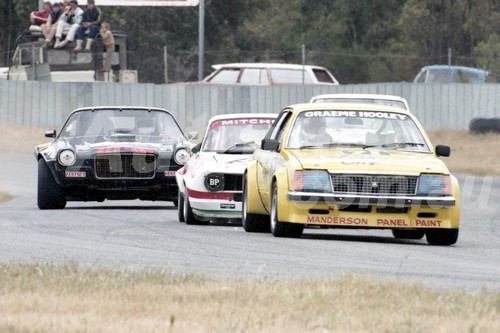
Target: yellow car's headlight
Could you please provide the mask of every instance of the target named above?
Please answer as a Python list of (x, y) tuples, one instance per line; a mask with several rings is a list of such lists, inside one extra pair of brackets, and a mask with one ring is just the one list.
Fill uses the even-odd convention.
[(294, 172), (293, 187), (294, 191), (303, 192), (330, 193), (332, 192), (331, 180), (328, 172), (324, 170), (299, 170)]

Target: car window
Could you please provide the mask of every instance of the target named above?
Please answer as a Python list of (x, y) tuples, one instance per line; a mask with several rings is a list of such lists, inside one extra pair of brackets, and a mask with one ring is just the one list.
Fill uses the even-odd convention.
[(273, 125), (268, 132), (265, 137), (267, 139), (275, 139), (278, 135), (281, 126), (286, 119), (291, 110), (287, 109), (288, 110), (283, 110), (278, 116), (276, 120)]
[(313, 69), (313, 72), (315, 76), (319, 82), (331, 83), (335, 83), (334, 82), (332, 78), (328, 73), (326, 70), (320, 69)]
[(265, 69), (247, 68), (248, 69), (244, 69), (240, 79), (240, 84), (257, 85), (265, 85), (269, 84), (267, 73)]
[(426, 83), (450, 83), (451, 79), (451, 70), (447, 69), (431, 69), (433, 70), (428, 70), (426, 79), (425, 80)]
[(312, 81), (307, 70), (302, 70), (280, 69), (271, 69), (271, 75), (273, 84), (284, 84), (288, 83), (297, 84), (301, 84), (304, 77), (304, 83), (312, 83)]
[(483, 77), (477, 73), (471, 72), (472, 71), (457, 70), (457, 82), (462, 83), (483, 83), (484, 81)]
[(240, 71), (240, 69), (233, 69), (229, 68), (227, 69), (223, 69), (221, 70), (214, 76), (208, 81), (211, 83), (232, 84), (236, 84)]
[(428, 71), (421, 71), (417, 76), (415, 80), (416, 83), (425, 83), (427, 72)]

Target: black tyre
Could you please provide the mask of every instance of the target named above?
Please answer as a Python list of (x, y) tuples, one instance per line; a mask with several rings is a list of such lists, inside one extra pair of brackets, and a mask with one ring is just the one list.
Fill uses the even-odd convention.
[(421, 230), (413, 230), (397, 229), (393, 229), (392, 232), (394, 237), (398, 239), (422, 239), (425, 235), (425, 231)]
[(469, 128), (470, 132), (478, 134), (488, 133), (492, 132), (493, 133), (499, 133), (500, 131), (500, 118), (475, 118), (471, 120), (469, 124)]
[(173, 200), (172, 202), (176, 208), (177, 206), (178, 208), (179, 201), (178, 203), (178, 198), (177, 200)]
[(181, 192), (179, 190), (178, 192), (178, 199), (177, 203), (178, 217), (179, 222), (185, 222), (184, 213), (184, 198)]
[(300, 238), (303, 232), (304, 226), (303, 224), (298, 224), (278, 221), (278, 193), (277, 186), (276, 182), (273, 186), (271, 203), (270, 226), (271, 231), (274, 237), (279, 237), (296, 238)]
[(63, 209), (66, 205), (66, 199), (64, 194), (61, 188), (57, 183), (54, 178), (47, 164), (43, 158), (40, 158), (38, 162), (38, 183), (37, 204), (40, 209)]
[(459, 233), (459, 229), (431, 229), (426, 231), (427, 242), (432, 245), (437, 245), (446, 246), (451, 245), (456, 243), (458, 238)]
[(185, 222), (189, 225), (206, 225), (210, 223), (207, 221), (202, 221), (197, 218), (193, 212), (189, 201), (189, 197), (187, 196), (188, 197), (184, 198), (184, 202), (183, 207), (184, 207), (183, 212)]
[(248, 184), (245, 177), (243, 190), (242, 211), (242, 226), (246, 232), (270, 232), (269, 224), (267, 221), (268, 217), (265, 215), (256, 214), (252, 214), (247, 212), (248, 190)]

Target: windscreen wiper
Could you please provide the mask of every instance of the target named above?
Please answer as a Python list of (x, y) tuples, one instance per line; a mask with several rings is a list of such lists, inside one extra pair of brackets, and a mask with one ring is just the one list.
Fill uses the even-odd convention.
[(249, 141), (247, 142), (241, 143), (237, 143), (231, 146), (220, 152), (218, 153), (224, 154), (229, 152), (234, 149), (239, 147), (246, 146), (253, 144), (255, 144), (255, 142), (253, 141)]
[(394, 142), (390, 143), (377, 145), (367, 145), (362, 149), (369, 148), (379, 147), (383, 148), (394, 147), (394, 146), (398, 147), (415, 146), (425, 146), (425, 144), (424, 143), (408, 142)]

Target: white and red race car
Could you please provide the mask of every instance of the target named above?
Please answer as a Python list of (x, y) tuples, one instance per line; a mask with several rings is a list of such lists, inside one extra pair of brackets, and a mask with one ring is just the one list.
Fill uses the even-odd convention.
[(178, 205), (178, 213), (179, 221), (189, 224), (207, 224), (211, 221), (241, 221), (242, 213), (242, 176), (245, 169), (252, 159), (253, 152), (257, 148), (275, 119), (277, 115), (269, 114), (245, 113), (247, 114), (229, 114), (216, 116), (210, 119), (202, 142), (192, 148), (193, 155), (184, 167), (176, 171), (176, 180), (179, 188)]

